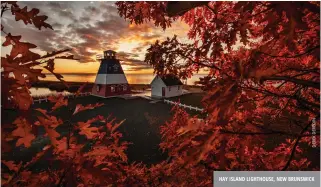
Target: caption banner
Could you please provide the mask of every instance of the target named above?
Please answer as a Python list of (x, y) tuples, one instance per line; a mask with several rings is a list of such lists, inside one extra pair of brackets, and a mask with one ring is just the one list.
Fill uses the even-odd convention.
[(303, 187), (301, 186), (308, 187), (320, 187), (320, 171), (214, 171), (213, 175), (214, 187), (258, 187), (256, 186), (263, 187)]

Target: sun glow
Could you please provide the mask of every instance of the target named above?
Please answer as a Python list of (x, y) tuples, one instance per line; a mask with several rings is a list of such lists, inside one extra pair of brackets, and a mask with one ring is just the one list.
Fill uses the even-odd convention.
[(121, 66), (123, 70), (124, 71), (128, 71), (130, 69), (130, 65), (121, 65)]
[(118, 46), (117, 49), (118, 51), (131, 52), (136, 48), (140, 46), (140, 42), (138, 41), (132, 40), (130, 41), (126, 40), (128, 41), (124, 40), (126, 41), (120, 41)]

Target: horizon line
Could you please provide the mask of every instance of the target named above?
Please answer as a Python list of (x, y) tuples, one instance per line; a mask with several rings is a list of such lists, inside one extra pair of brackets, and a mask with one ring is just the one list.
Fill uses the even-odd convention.
[[(59, 73), (57, 74), (68, 75), (95, 75), (98, 73)], [(136, 75), (134, 74), (138, 75), (154, 75), (154, 73), (126, 73), (124, 74), (127, 74)], [(201, 73), (199, 74), (193, 74), (196, 75), (208, 75), (205, 73)], [(44, 73), (42, 74), (49, 75), (54, 75), (51, 73)]]

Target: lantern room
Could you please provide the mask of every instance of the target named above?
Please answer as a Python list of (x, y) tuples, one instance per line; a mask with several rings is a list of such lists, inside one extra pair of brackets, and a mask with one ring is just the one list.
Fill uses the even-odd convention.
[(104, 59), (116, 59), (116, 52), (111, 50), (106, 50), (108, 51), (104, 51)]

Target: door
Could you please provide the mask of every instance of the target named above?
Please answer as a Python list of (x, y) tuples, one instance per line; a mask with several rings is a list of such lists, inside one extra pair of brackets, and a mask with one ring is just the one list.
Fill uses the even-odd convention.
[(165, 97), (165, 87), (162, 87), (162, 97)]

